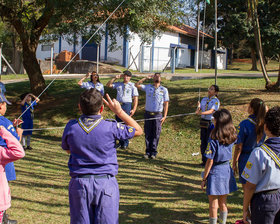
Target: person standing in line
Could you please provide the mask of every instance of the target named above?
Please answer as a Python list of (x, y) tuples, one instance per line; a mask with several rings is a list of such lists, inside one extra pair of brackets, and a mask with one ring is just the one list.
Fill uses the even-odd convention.
[[(129, 115), (132, 117), (135, 113), (138, 105), (138, 95), (139, 97), (138, 91), (134, 84), (135, 83), (130, 82), (132, 75), (131, 71), (125, 70), (122, 75), (118, 75), (110, 80), (106, 85), (107, 87), (112, 88), (117, 90), (117, 101), (119, 101), (123, 110)], [(129, 144), (129, 140), (127, 139), (125, 140), (121, 140), (119, 141), (119, 145), (121, 149), (127, 149)], [(115, 82), (118, 78), (123, 78), (123, 82)], [(116, 114), (116, 119), (118, 122), (122, 122), (122, 121)], [(133, 106), (132, 108), (132, 104), (133, 102)]]
[(208, 144), (209, 138), (210, 133), (212, 128), (211, 127), (213, 117), (213, 113), (218, 110), (220, 106), (220, 102), (218, 98), (219, 87), (216, 85), (211, 85), (208, 89), (208, 97), (204, 97), (198, 104), (196, 112), (197, 115), (201, 115), (200, 126), (200, 137), (201, 143), (200, 147), (202, 159), (202, 163), (201, 165), (205, 166), (206, 160), (207, 160), (204, 154)]
[[(242, 185), (243, 189), (246, 181), (241, 175), (247, 162), (251, 152), (253, 151), (253, 149), (262, 145), (264, 141), (266, 136), (264, 132), (264, 122), (266, 111), (266, 106), (264, 101), (258, 98), (255, 98), (250, 101), (248, 108), (249, 117), (241, 122), (237, 128), (238, 132), (238, 138), (236, 143), (234, 155), (233, 160), (233, 169), (237, 175), (239, 172), (239, 181)], [(238, 162), (238, 167), (237, 165)]]
[(213, 121), (214, 125), (214, 129), (210, 132), (210, 140), (204, 156), (208, 159), (207, 160), (201, 184), (202, 191), (206, 185), (206, 192), (208, 196), (209, 202), (209, 224), (216, 224), (218, 217), (217, 213), (219, 207), (219, 224), (226, 224), (227, 216), (228, 212), (227, 205), (227, 195), (232, 192), (237, 190), (237, 187), (233, 171), (230, 165), (230, 161), (232, 158), (232, 149), (237, 138), (236, 130), (232, 122), (232, 118), (230, 113), (227, 109), (222, 109), (217, 111), (213, 115), (214, 119)]
[[(145, 113), (144, 116), (145, 120), (144, 127), (146, 150), (144, 157), (146, 159), (150, 158), (155, 159), (158, 153), (157, 149), (159, 141), (162, 126), (167, 117), (169, 102), (169, 98), (168, 89), (161, 85), (161, 73), (155, 73), (154, 75), (143, 78), (136, 83), (136, 87), (146, 93)], [(149, 84), (145, 85), (141, 84), (148, 79), (153, 79), (153, 84)]]
[[(86, 76), (81, 79), (78, 83), (78, 85), (82, 88), (88, 89), (95, 88), (99, 91), (101, 92), (102, 96), (104, 96), (104, 87), (102, 83), (101, 83), (99, 79), (99, 75), (95, 72), (91, 72), (93, 73), (87, 73)], [(90, 81), (86, 82), (83, 81), (89, 77), (90, 75)]]
[(280, 149), (280, 107), (276, 106), (267, 111), (264, 122), (264, 130), (268, 138), (261, 146), (254, 149), (251, 153), (241, 176), (246, 180), (244, 187), (243, 210), (243, 223), (248, 223), (247, 219), (251, 219), (251, 224), (280, 224)]

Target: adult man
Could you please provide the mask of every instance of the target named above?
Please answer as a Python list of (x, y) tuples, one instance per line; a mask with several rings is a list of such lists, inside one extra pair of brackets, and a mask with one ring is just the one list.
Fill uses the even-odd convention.
[[(161, 73), (155, 73), (154, 75), (146, 77), (140, 80), (136, 83), (136, 87), (146, 92), (145, 116), (145, 122), (144, 127), (146, 147), (146, 152), (144, 155), (145, 160), (146, 159), (150, 158), (155, 160), (157, 153), (157, 148), (161, 131), (161, 127), (165, 120), (168, 112), (169, 96), (167, 88), (161, 86)], [(145, 85), (141, 84), (147, 79), (153, 79), (153, 84), (149, 84)], [(162, 114), (163, 111), (163, 116)]]
[[(127, 71), (124, 71), (122, 75), (118, 75), (110, 80), (106, 85), (108, 87), (115, 89), (117, 89), (117, 101), (119, 101), (123, 110), (132, 117), (136, 111), (138, 103), (138, 95), (139, 97), (138, 91), (134, 84), (135, 83), (130, 82), (130, 81), (132, 74), (130, 71), (126, 70)], [(119, 142), (119, 146), (123, 149), (127, 149), (129, 144), (129, 140), (127, 139), (125, 140), (120, 140)], [(123, 78), (123, 82), (115, 82), (118, 78)], [(117, 116), (116, 115), (116, 119), (119, 123), (123, 121)], [(133, 102), (133, 109), (132, 106), (132, 100)]]
[(268, 111), (265, 117), (264, 129), (268, 138), (263, 145), (254, 149), (250, 156), (241, 176), (247, 181), (244, 187), (243, 212), (243, 222), (247, 223), (248, 209), (250, 204), (251, 210), (251, 224), (279, 224), (280, 222), (280, 165), (280, 107), (275, 106)]

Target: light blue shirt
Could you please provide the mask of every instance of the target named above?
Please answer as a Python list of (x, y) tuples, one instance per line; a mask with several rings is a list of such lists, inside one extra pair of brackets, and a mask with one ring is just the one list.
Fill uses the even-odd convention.
[[(220, 106), (220, 102), (218, 98), (215, 96), (214, 96), (209, 99), (209, 97), (204, 97), (201, 101), (200, 107), (202, 112), (208, 111), (209, 110), (214, 109), (214, 111), (216, 111), (218, 110)], [(201, 115), (201, 118), (208, 120), (212, 120), (213, 118), (213, 114), (214, 112), (212, 114), (206, 115)]]
[(116, 89), (117, 91), (117, 101), (119, 101), (121, 103), (132, 103), (133, 96), (134, 97), (138, 97), (139, 95), (138, 91), (134, 84), (135, 83), (129, 82), (126, 84), (125, 84), (122, 82), (117, 82), (112, 84), (113, 89)]
[(155, 88), (153, 84), (150, 84), (144, 85), (143, 84), (139, 86), (142, 88), (140, 89), (146, 92), (146, 99), (145, 110), (151, 112), (162, 112), (163, 110), (163, 103), (169, 101), (169, 98), (168, 89), (162, 86), (160, 86), (157, 88)]
[(5, 93), (6, 92), (5, 85), (4, 83), (0, 82), (0, 89), (2, 93)]
[(273, 160), (262, 148), (258, 147), (253, 150), (245, 167), (241, 176), (247, 181), (251, 183), (256, 185), (256, 189), (255, 193), (263, 191), (271, 190), (280, 188), (280, 170)]
[(84, 82), (82, 83), (81, 88), (89, 89), (94, 88), (95, 88), (99, 91), (101, 92), (102, 96), (104, 96), (104, 87), (102, 83), (98, 82), (97, 81), (96, 86), (93, 82), (89, 81), (88, 82)]

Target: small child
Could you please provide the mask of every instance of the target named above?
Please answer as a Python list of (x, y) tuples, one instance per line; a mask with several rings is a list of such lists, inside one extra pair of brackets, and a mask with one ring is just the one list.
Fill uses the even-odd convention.
[[(34, 106), (36, 106), (39, 101), (39, 98), (38, 98), (31, 93), (25, 93), (21, 95), (21, 104), (22, 112), (26, 112), (22, 115), (23, 122), (22, 127), (24, 129), (33, 129), (34, 110)], [(23, 136), (22, 141), (23, 147), (25, 150), (27, 149), (31, 150), (32, 148), (30, 145), (32, 130), (28, 130), (23, 132)], [(33, 102), (32, 100), (32, 96), (35, 100)]]
[(5, 172), (5, 168), (6, 164), (10, 163), (24, 157), (25, 154), (23, 149), (20, 143), (4, 126), (0, 126), (0, 134), (1, 138), (5, 141), (7, 146), (5, 147), (0, 146), (0, 193), (1, 197), (0, 204), (0, 223), (16, 223), (9, 220), (5, 219), (5, 221), (3, 220), (5, 213), (5, 212), (11, 205), (11, 196), (9, 187)]
[[(119, 196), (119, 190), (117, 181), (115, 177), (118, 172), (118, 168), (117, 155), (115, 141), (120, 140), (129, 139), (135, 136), (141, 135), (143, 131), (136, 121), (123, 111), (119, 102), (115, 99), (111, 100), (108, 94), (106, 94), (108, 101), (102, 98), (101, 92), (93, 88), (83, 92), (80, 96), (79, 107), (82, 113), (81, 117), (77, 120), (70, 120), (65, 128), (62, 139), (62, 147), (70, 156), (68, 164), (71, 178), (69, 185), (69, 197), (71, 224), (80, 224), (103, 223), (118, 224)], [(104, 120), (101, 115), (104, 109), (103, 102), (121, 119), (125, 122), (125, 125), (112, 121)]]
[[(246, 165), (242, 173), (242, 177), (245, 179), (246, 183), (244, 187), (243, 210), (243, 222), (248, 224), (247, 217), (251, 219), (252, 224), (280, 224), (280, 149), (280, 106), (275, 106), (267, 111), (264, 121), (264, 130), (268, 138), (260, 147), (256, 147), (251, 153)], [(251, 209), (249, 213), (249, 205)]]
[(232, 118), (230, 113), (227, 109), (223, 109), (216, 111), (213, 115), (214, 119), (213, 121), (214, 125), (214, 129), (210, 132), (210, 141), (204, 155), (207, 159), (203, 179), (201, 185), (202, 190), (207, 185), (206, 191), (209, 201), (209, 216), (210, 214), (209, 223), (212, 224), (217, 224), (217, 219), (218, 207), (220, 211), (219, 222), (221, 224), (226, 224), (228, 210), (227, 209), (226, 200), (227, 202), (227, 195), (232, 192), (237, 190), (236, 182), (234, 176), (233, 171), (231, 167), (229, 162), (232, 158), (232, 148), (237, 138), (236, 130), (232, 122)]

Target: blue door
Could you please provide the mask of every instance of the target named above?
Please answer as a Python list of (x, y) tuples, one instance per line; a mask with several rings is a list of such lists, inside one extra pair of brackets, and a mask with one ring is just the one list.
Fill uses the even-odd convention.
[[(82, 59), (84, 60), (97, 61), (97, 45), (92, 39), (90, 42), (86, 44), (86, 45), (82, 50)], [(88, 40), (83, 38), (82, 40), (82, 44), (83, 46), (86, 42)]]

